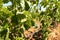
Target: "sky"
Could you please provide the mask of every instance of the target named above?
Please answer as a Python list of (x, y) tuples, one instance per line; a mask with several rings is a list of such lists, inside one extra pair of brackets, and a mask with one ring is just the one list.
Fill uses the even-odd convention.
[(13, 4), (10, 2), (3, 4), (4, 8), (6, 6), (9, 6)]
[[(3, 4), (3, 6), (8, 6), (13, 4), (10, 2)], [(42, 0), (39, 0), (39, 4), (41, 1)]]
[[(3, 4), (3, 7), (9, 6), (13, 4), (10, 2), (7, 3)], [(42, 6), (41, 9), (41, 11), (45, 11), (47, 9)], [(43, 0), (39, 0), (39, 3), (42, 1)], [(38, 7), (40, 7), (40, 3), (39, 5), (38, 3)]]

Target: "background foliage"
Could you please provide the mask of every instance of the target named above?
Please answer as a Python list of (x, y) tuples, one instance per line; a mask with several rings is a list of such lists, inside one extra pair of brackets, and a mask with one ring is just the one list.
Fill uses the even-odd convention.
[[(0, 40), (25, 40), (25, 38), (23, 34), (24, 31), (29, 29), (31, 26), (35, 26), (35, 21), (34, 23), (33, 19), (39, 19), (37, 20), (41, 21), (42, 25), (41, 30), (43, 30), (39, 33), (42, 33), (43, 37), (42, 36), (41, 40), (46, 40), (44, 39), (48, 40), (46, 39), (47, 37), (49, 32), (48, 32), (47, 28), (53, 23), (60, 22), (60, 1), (58, 0), (42, 0), (39, 4), (39, 0), (0, 0)], [(12, 5), (4, 7), (3, 4), (7, 3), (10, 2), (12, 3)], [(45, 7), (45, 11), (41, 11), (42, 9), (41, 10), (42, 5), (44, 9)], [(39, 7), (39, 5), (40, 5), (40, 6)], [(23, 26), (22, 27), (22, 25), (23, 25)]]

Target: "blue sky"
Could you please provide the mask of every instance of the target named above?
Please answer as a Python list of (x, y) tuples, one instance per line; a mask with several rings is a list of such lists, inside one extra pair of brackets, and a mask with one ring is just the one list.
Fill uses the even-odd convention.
[(8, 6), (13, 4), (10, 2), (3, 4), (3, 6)]
[[(10, 2), (3, 4), (3, 6), (8, 6), (12, 4), (13, 3)], [(41, 1), (42, 0), (39, 0), (39, 4)]]
[[(9, 6), (9, 5), (12, 5), (12, 3), (10, 2), (3, 4), (4, 7)], [(45, 11), (46, 10), (46, 8), (44, 8), (43, 6), (41, 7), (41, 11)], [(39, 0), (39, 3), (41, 2), (42, 0)], [(39, 4), (40, 5), (40, 4)], [(40, 7), (40, 6), (39, 6)]]

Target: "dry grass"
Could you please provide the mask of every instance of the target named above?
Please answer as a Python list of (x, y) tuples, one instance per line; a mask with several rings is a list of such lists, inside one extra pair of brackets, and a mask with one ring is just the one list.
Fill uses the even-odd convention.
[(58, 23), (56, 28), (49, 29), (51, 32), (48, 37), (48, 40), (60, 40), (60, 23)]
[[(55, 28), (49, 28), (47, 29), (51, 32), (48, 36), (48, 40), (60, 40), (60, 24), (59, 22)], [(29, 39), (27, 40), (37, 40), (33, 38), (34, 32), (35, 34), (38, 30), (39, 31), (40, 27), (39, 26), (41, 26), (41, 22), (40, 24), (39, 21), (34, 20), (36, 24), (37, 22), (38, 26), (38, 28), (34, 28), (32, 27), (28, 29), (28, 30), (24, 32), (25, 37)], [(40, 34), (41, 33), (39, 33), (39, 34)]]

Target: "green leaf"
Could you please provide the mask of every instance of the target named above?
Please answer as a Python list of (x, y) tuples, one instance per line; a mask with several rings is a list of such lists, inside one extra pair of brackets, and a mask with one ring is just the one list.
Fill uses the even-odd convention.
[(4, 3), (8, 3), (10, 1), (8, 0), (3, 0)]
[(28, 11), (29, 9), (30, 8), (28, 3), (27, 2), (26, 0), (25, 2), (25, 10)]

